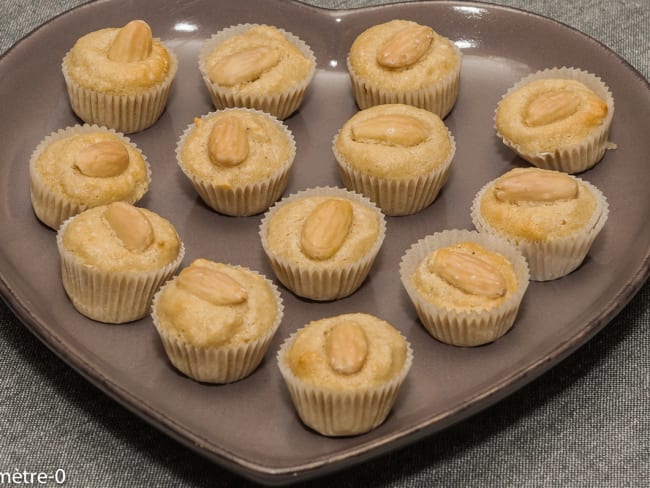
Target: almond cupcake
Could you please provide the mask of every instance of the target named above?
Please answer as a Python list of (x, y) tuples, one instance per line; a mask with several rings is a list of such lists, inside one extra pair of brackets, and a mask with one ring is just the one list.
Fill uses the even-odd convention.
[(607, 150), (616, 147), (607, 140), (614, 111), (614, 102), (611, 92), (601, 79), (590, 73), (575, 68), (555, 68), (538, 72), (526, 77), (513, 86), (502, 98), (496, 109), (495, 122), (497, 134), (507, 146), (524, 159), (539, 168), (561, 171), (572, 174), (587, 170), (599, 162)]
[(526, 261), (516, 247), (500, 237), (463, 230), (446, 230), (426, 237), (414, 244), (404, 255), (400, 264), (400, 275), (402, 283), (416, 309), (419, 319), (429, 333), (439, 341), (456, 346), (476, 346), (493, 342), (502, 336), (512, 327), (529, 282), (529, 271)]
[(253, 24), (240, 24), (219, 31), (203, 44), (199, 58), (199, 68), (206, 86), (210, 93), (215, 108), (240, 107), (254, 108), (271, 114), (281, 120), (285, 119), (298, 109), (315, 72), (316, 61), (311, 48), (295, 35), (273, 26)]
[(295, 141), (288, 127), (271, 115), (253, 109), (227, 109), (207, 114), (191, 123), (179, 139), (176, 150), (178, 164), (206, 205), (218, 212), (233, 216), (247, 216), (263, 212), (280, 197), (286, 186), (295, 155)]
[(125, 323), (145, 317), (149, 312), (152, 299), (159, 286), (175, 272), (184, 256), (184, 247), (173, 225), (168, 221), (150, 210), (135, 207), (125, 202), (115, 202), (108, 205), (91, 208), (65, 221), (57, 232), (57, 245), (61, 260), (61, 269), (63, 286), (74, 307), (82, 314), (94, 320), (109, 323)]
[(106, 28), (86, 34), (78, 40), (63, 59), (62, 69), (72, 109), (79, 118), (88, 123), (102, 125), (124, 133), (138, 132), (152, 126), (164, 111), (178, 64), (175, 54), (158, 39), (152, 37), (151, 27), (143, 20), (133, 20), (121, 28)]
[(303, 423), (323, 435), (330, 436), (348, 436), (366, 433), (383, 423), (392, 408), (413, 361), (413, 353), (406, 339), (389, 323), (374, 316), (360, 313), (353, 313), (326, 318), (311, 322), (288, 338), (279, 350), (277, 358), (280, 371), (287, 385), (294, 405)]
[(319, 301), (334, 300), (350, 295), (359, 288), (367, 276), (385, 237), (385, 219), (380, 210), (366, 198), (343, 189), (326, 187), (306, 190), (287, 197), (276, 204), (265, 214), (260, 226), (261, 243), (276, 275), (283, 285), (299, 296)]
[(228, 265), (204, 259), (196, 259), (176, 277), (165, 284), (154, 298), (152, 308), (153, 321), (171, 363), (184, 374), (198, 381), (213, 383), (227, 383), (239, 380), (251, 374), (261, 362), (282, 319), (283, 313), (282, 299), (276, 287), (265, 277), (244, 267)]
[(581, 264), (597, 236), (603, 228), (608, 218), (608, 203), (601, 191), (588, 182), (561, 172), (532, 168), (515, 168), (485, 185), (474, 198), (471, 213), (474, 225), (479, 231), (501, 236), (519, 247), (528, 262), (532, 281), (544, 281), (559, 278), (570, 273)]
[(77, 125), (53, 133), (46, 137), (33, 152), (29, 163), (30, 185), (30, 196), (35, 215), (46, 225), (56, 230), (62, 222), (86, 209), (118, 201), (134, 204), (142, 198), (149, 188), (151, 173), (146, 157), (132, 141), (111, 129), (92, 125)]
[(347, 60), (347, 65), (357, 105), (362, 109), (381, 104), (403, 103), (428, 110), (443, 118), (450, 112), (458, 97), (462, 59), (462, 54), (453, 42), (437, 33), (431, 27), (405, 20), (394, 20), (370, 27), (358, 36), (351, 46)]
[(349, 189), (365, 195), (378, 205), (385, 214), (393, 216), (414, 214), (432, 203), (447, 180), (456, 147), (454, 139), (440, 117), (426, 110), (403, 104), (388, 104), (375, 106), (358, 112), (346, 122), (334, 138), (332, 147), (344, 185)]

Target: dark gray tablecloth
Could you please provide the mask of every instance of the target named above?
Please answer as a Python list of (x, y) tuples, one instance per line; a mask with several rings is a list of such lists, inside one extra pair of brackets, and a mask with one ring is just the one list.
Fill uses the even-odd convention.
[[(449, 429), (402, 450), (312, 483), (317, 486), (590, 486), (650, 486), (650, 284), (646, 283), (625, 309), (602, 332), (567, 359), (540, 378), (489, 409)], [(65, 471), (67, 486), (225, 486), (250, 484), (171, 440), (96, 389), (36, 340), (0, 301), (0, 473)], [(552, 17), (596, 38), (628, 61), (648, 80), (650, 57), (650, 0), (584, 0), (561, 2), (550, 0), (512, 0), (496, 2)], [(6, 51), (20, 38), (55, 15), (81, 4), (84, 0), (3, 0), (0, 4), (0, 52)], [(335, 8), (360, 6), (382, 2), (310, 0), (312, 4)]]

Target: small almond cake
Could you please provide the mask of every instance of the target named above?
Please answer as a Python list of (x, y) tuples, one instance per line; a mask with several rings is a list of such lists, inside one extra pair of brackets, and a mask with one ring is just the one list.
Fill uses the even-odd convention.
[(176, 277), (165, 284), (154, 298), (152, 309), (153, 322), (159, 334), (169, 359), (175, 367), (188, 376), (201, 382), (224, 383), (236, 381), (250, 375), (261, 362), (273, 336), (280, 324), (283, 314), (283, 306), (279, 291), (270, 281), (261, 275), (244, 267), (228, 265), (201, 258), (195, 260)]
[(251, 109), (235, 108), (208, 113), (188, 126), (177, 143), (176, 154), (178, 164), (206, 205), (218, 212), (233, 216), (248, 216), (265, 211), (280, 197), (286, 186), (295, 155), (295, 142), (292, 134), (286, 125), (267, 113)]
[(435, 338), (443, 342), (458, 346), (475, 346), (492, 342), (502, 336), (512, 327), (529, 280), (529, 271), (525, 260), (515, 246), (498, 237), (480, 234), (474, 231), (448, 230), (425, 237), (412, 246), (403, 257), (400, 266), (401, 279), (424, 327)]
[(613, 146), (607, 140), (614, 109), (614, 102), (610, 91), (598, 77), (580, 70), (563, 68), (542, 71), (526, 77), (509, 90), (497, 106), (495, 117), (497, 133), (504, 143), (524, 159), (540, 168), (575, 173), (589, 169), (601, 160), (606, 150)]
[(462, 59), (462, 54), (453, 42), (434, 31), (431, 27), (405, 20), (393, 20), (388, 22), (370, 27), (358, 36), (351, 46), (347, 60), (347, 65), (357, 104), (362, 109), (381, 104), (400, 103), (411, 105), (428, 110), (443, 118), (450, 112), (458, 97)]
[(119, 28), (107, 28), (89, 33), (78, 39), (63, 60), (62, 68), (72, 109), (83, 121), (108, 127), (124, 133), (138, 132), (151, 126), (157, 121), (165, 107), (178, 64), (176, 56), (158, 38), (153, 38), (150, 26), (143, 20), (134, 20)]
[(333, 139), (332, 148), (344, 185), (349, 189), (364, 195), (377, 204), (385, 214), (393, 216), (414, 214), (428, 206), (434, 201), (447, 179), (456, 147), (454, 138), (441, 119), (432, 112), (403, 104), (387, 104), (374, 106), (358, 112), (347, 121)]
[(306, 43), (294, 35), (274, 26), (253, 24), (240, 24), (219, 31), (204, 43), (199, 58), (199, 68), (206, 86), (210, 93), (215, 108), (240, 107), (254, 108), (268, 113), (282, 120), (288, 117), (299, 108), (309, 84), (315, 72), (316, 62), (312, 51)]
[(538, 281), (550, 280), (564, 276), (578, 267), (583, 261), (596, 237), (604, 226), (608, 216), (608, 206), (606, 198), (597, 188), (588, 182), (562, 172), (533, 168), (515, 168), (484, 186), (475, 197), (472, 207), (472, 221), (479, 231), (501, 236), (518, 246), (528, 261), (531, 272), (531, 279)]
[(287, 197), (279, 202), (266, 213), (260, 225), (260, 236), (263, 248), (279, 280), (288, 288), (299, 296), (321, 301), (342, 298), (351, 294), (359, 288), (365, 279), (385, 238), (385, 219), (380, 210), (367, 199), (355, 193), (339, 188), (313, 188)]
[(90, 125), (76, 125), (51, 134), (42, 141), (33, 152), (29, 163), (30, 181), (30, 197), (35, 214), (43, 223), (56, 230), (62, 222), (86, 209), (116, 201), (124, 201), (133, 204), (142, 198), (149, 188), (151, 173), (146, 157), (132, 141), (111, 129)]
[(278, 364), (300, 418), (308, 426), (325, 436), (347, 436), (365, 433), (383, 423), (394, 404), (401, 386), (407, 375), (413, 360), (412, 350), (406, 339), (389, 323), (369, 314), (351, 313), (313, 321), (289, 337), (278, 352)]
[(159, 286), (175, 272), (184, 256), (184, 247), (173, 225), (167, 220), (150, 210), (133, 206), (125, 202), (115, 202), (108, 205), (91, 208), (65, 221), (59, 229), (57, 235), (57, 244), (60, 256), (63, 286), (73, 305), (80, 313), (94, 320), (109, 323), (122, 323), (137, 320), (148, 315), (153, 297)]

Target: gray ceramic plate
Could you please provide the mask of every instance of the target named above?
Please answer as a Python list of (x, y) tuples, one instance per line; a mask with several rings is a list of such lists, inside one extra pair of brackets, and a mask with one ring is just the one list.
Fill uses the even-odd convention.
[[(170, 435), (227, 468), (262, 482), (279, 483), (316, 476), (367, 459), (435, 432), (490, 405), (536, 377), (591, 338), (626, 304), (648, 276), (650, 240), (650, 171), (647, 166), (650, 149), (650, 92), (647, 82), (625, 62), (599, 43), (559, 23), (520, 11), (474, 3), (424, 2), (348, 11), (328, 11), (282, 1), (162, 1), (156, 10), (141, 2), (118, 0), (93, 3), (64, 14), (29, 35), (0, 60), (3, 160), (0, 166), (0, 272), (2, 296), (30, 330), (59, 356), (104, 391)], [(174, 150), (178, 136), (194, 118), (211, 110), (210, 100), (200, 78), (196, 58), (202, 40), (220, 28), (242, 22), (267, 22), (297, 34), (314, 48), (319, 68), (301, 110), (287, 121), (297, 140), (297, 158), (286, 194), (317, 185), (340, 185), (330, 145), (334, 133), (356, 110), (344, 66), (347, 51), (354, 37), (368, 26), (395, 18), (415, 19), (455, 41), (465, 54), (458, 103), (446, 122), (459, 144), (450, 179), (435, 204), (416, 216), (388, 219), (388, 236), (367, 282), (352, 297), (332, 303), (310, 303), (282, 290), (287, 315), (260, 370), (246, 380), (227, 386), (204, 386), (182, 376), (169, 365), (149, 318), (123, 326), (107, 326), (86, 319), (74, 311), (61, 288), (54, 233), (38, 223), (29, 206), (27, 161), (34, 147), (46, 134), (77, 122), (69, 107), (60, 70), (60, 59), (81, 34), (109, 25), (121, 25), (131, 18), (145, 18), (156, 35), (168, 41), (180, 58), (180, 71), (166, 112), (154, 127), (132, 137), (147, 155), (153, 169), (152, 189), (141, 203), (173, 221), (188, 248), (185, 263), (198, 256), (245, 265), (273, 277), (256, 235), (261, 217), (229, 218), (213, 213), (201, 203), (175, 163)], [(478, 348), (456, 348), (436, 342), (421, 327), (397, 277), (398, 262), (406, 248), (423, 236), (447, 228), (472, 228), (468, 210), (474, 194), (486, 182), (520, 163), (497, 139), (492, 128), (493, 110), (502, 93), (520, 77), (538, 69), (562, 65), (579, 67), (600, 75), (611, 88), (617, 104), (611, 139), (619, 145), (598, 166), (581, 175), (604, 191), (611, 205), (610, 219), (582, 267), (562, 280), (531, 284), (514, 328), (496, 343)], [(415, 362), (391, 415), (382, 426), (363, 436), (339, 439), (324, 438), (304, 427), (295, 414), (273, 358), (280, 344), (289, 333), (312, 319), (352, 311), (370, 312), (390, 321), (414, 344)]]

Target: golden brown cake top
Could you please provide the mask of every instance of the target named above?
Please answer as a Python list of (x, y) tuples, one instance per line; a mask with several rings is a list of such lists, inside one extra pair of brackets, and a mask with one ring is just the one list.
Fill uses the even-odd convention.
[(156, 313), (159, 324), (166, 332), (191, 345), (203, 348), (240, 345), (256, 340), (270, 332), (275, 324), (278, 312), (277, 299), (268, 282), (259, 274), (238, 266), (233, 266), (204, 259), (196, 259), (173, 280), (165, 286), (156, 302)]
[(152, 38), (151, 29), (144, 21), (136, 20), (130, 22), (121, 28), (107, 28), (89, 33), (79, 38), (70, 51), (66, 59), (67, 72), (71, 79), (86, 88), (116, 95), (138, 94), (165, 81), (169, 75), (172, 67), (172, 58), (166, 47), (157, 39)]
[(90, 207), (107, 204), (114, 201), (132, 201), (146, 192), (149, 182), (149, 177), (145, 161), (140, 151), (114, 133), (99, 130), (94, 132), (77, 132), (57, 139), (46, 145), (34, 161), (32, 169), (44, 185), (52, 192), (63, 196), (83, 206)]
[(583, 182), (564, 173), (536, 168), (515, 168), (493, 181), (487, 188), (480, 200), (480, 213), (483, 219), (498, 232), (506, 234), (510, 237), (535, 241), (542, 241), (569, 236), (584, 229), (593, 217), (597, 204), (595, 196)]
[(264, 25), (256, 25), (245, 31), (227, 38), (204, 56), (202, 62), (211, 81), (221, 87), (234, 90), (243, 94), (254, 94), (258, 95), (273, 94), (289, 90), (308, 79), (314, 68), (314, 62), (286, 37), (282, 31), (272, 26)]
[(373, 85), (379, 86), (388, 91), (406, 91), (417, 90), (441, 80), (458, 69), (461, 61), (459, 53), (451, 41), (440, 35), (431, 28), (412, 21), (400, 20), (393, 20), (386, 23), (374, 25), (359, 35), (352, 44), (349, 54), (349, 65), (356, 75)]
[(407, 343), (403, 336), (390, 324), (372, 315), (360, 313), (353, 313), (326, 318), (311, 322), (304, 328), (299, 330), (284, 359), (286, 364), (296, 377), (317, 387), (332, 390), (364, 390), (383, 385), (397, 377), (403, 370), (407, 357)]
[(178, 258), (181, 247), (180, 239), (173, 225), (167, 220), (152, 211), (122, 202), (117, 202), (104, 206), (95, 207), (79, 214), (63, 225), (63, 248), (85, 265), (111, 272), (144, 272), (158, 269), (171, 263)]
[(453, 142), (450, 134), (440, 117), (426, 110), (403, 104), (387, 104), (374, 106), (358, 112), (345, 123), (335, 140), (335, 148), (348, 164), (364, 173), (379, 177), (396, 179), (414, 177), (429, 173), (448, 161), (453, 152)]
[(235, 187), (263, 180), (270, 177), (292, 162), (295, 150), (292, 138), (288, 130), (276, 119), (261, 112), (243, 109), (232, 109), (217, 112), (207, 117), (195, 120), (195, 125), (187, 135), (180, 149), (180, 157), (183, 168), (194, 177), (222, 188)]
[(267, 245), (271, 251), (279, 257), (300, 266), (323, 268), (330, 268), (354, 263), (368, 256), (380, 237), (381, 217), (378, 211), (371, 207), (344, 197), (321, 195), (314, 195), (294, 198), (281, 205), (272, 216), (268, 224), (266, 239)]
[(576, 80), (553, 78), (533, 80), (507, 94), (499, 103), (496, 114), (496, 126), (500, 134), (521, 148), (523, 152), (534, 153), (552, 152), (557, 149), (579, 144), (602, 125), (608, 113), (607, 104), (584, 84)]
[(455, 309), (466, 311), (477, 310), (490, 310), (504, 302), (515, 293), (519, 285), (512, 263), (503, 255), (487, 249), (479, 244), (467, 241), (432, 251), (418, 266), (410, 279), (417, 290), (427, 301), (440, 308)]

